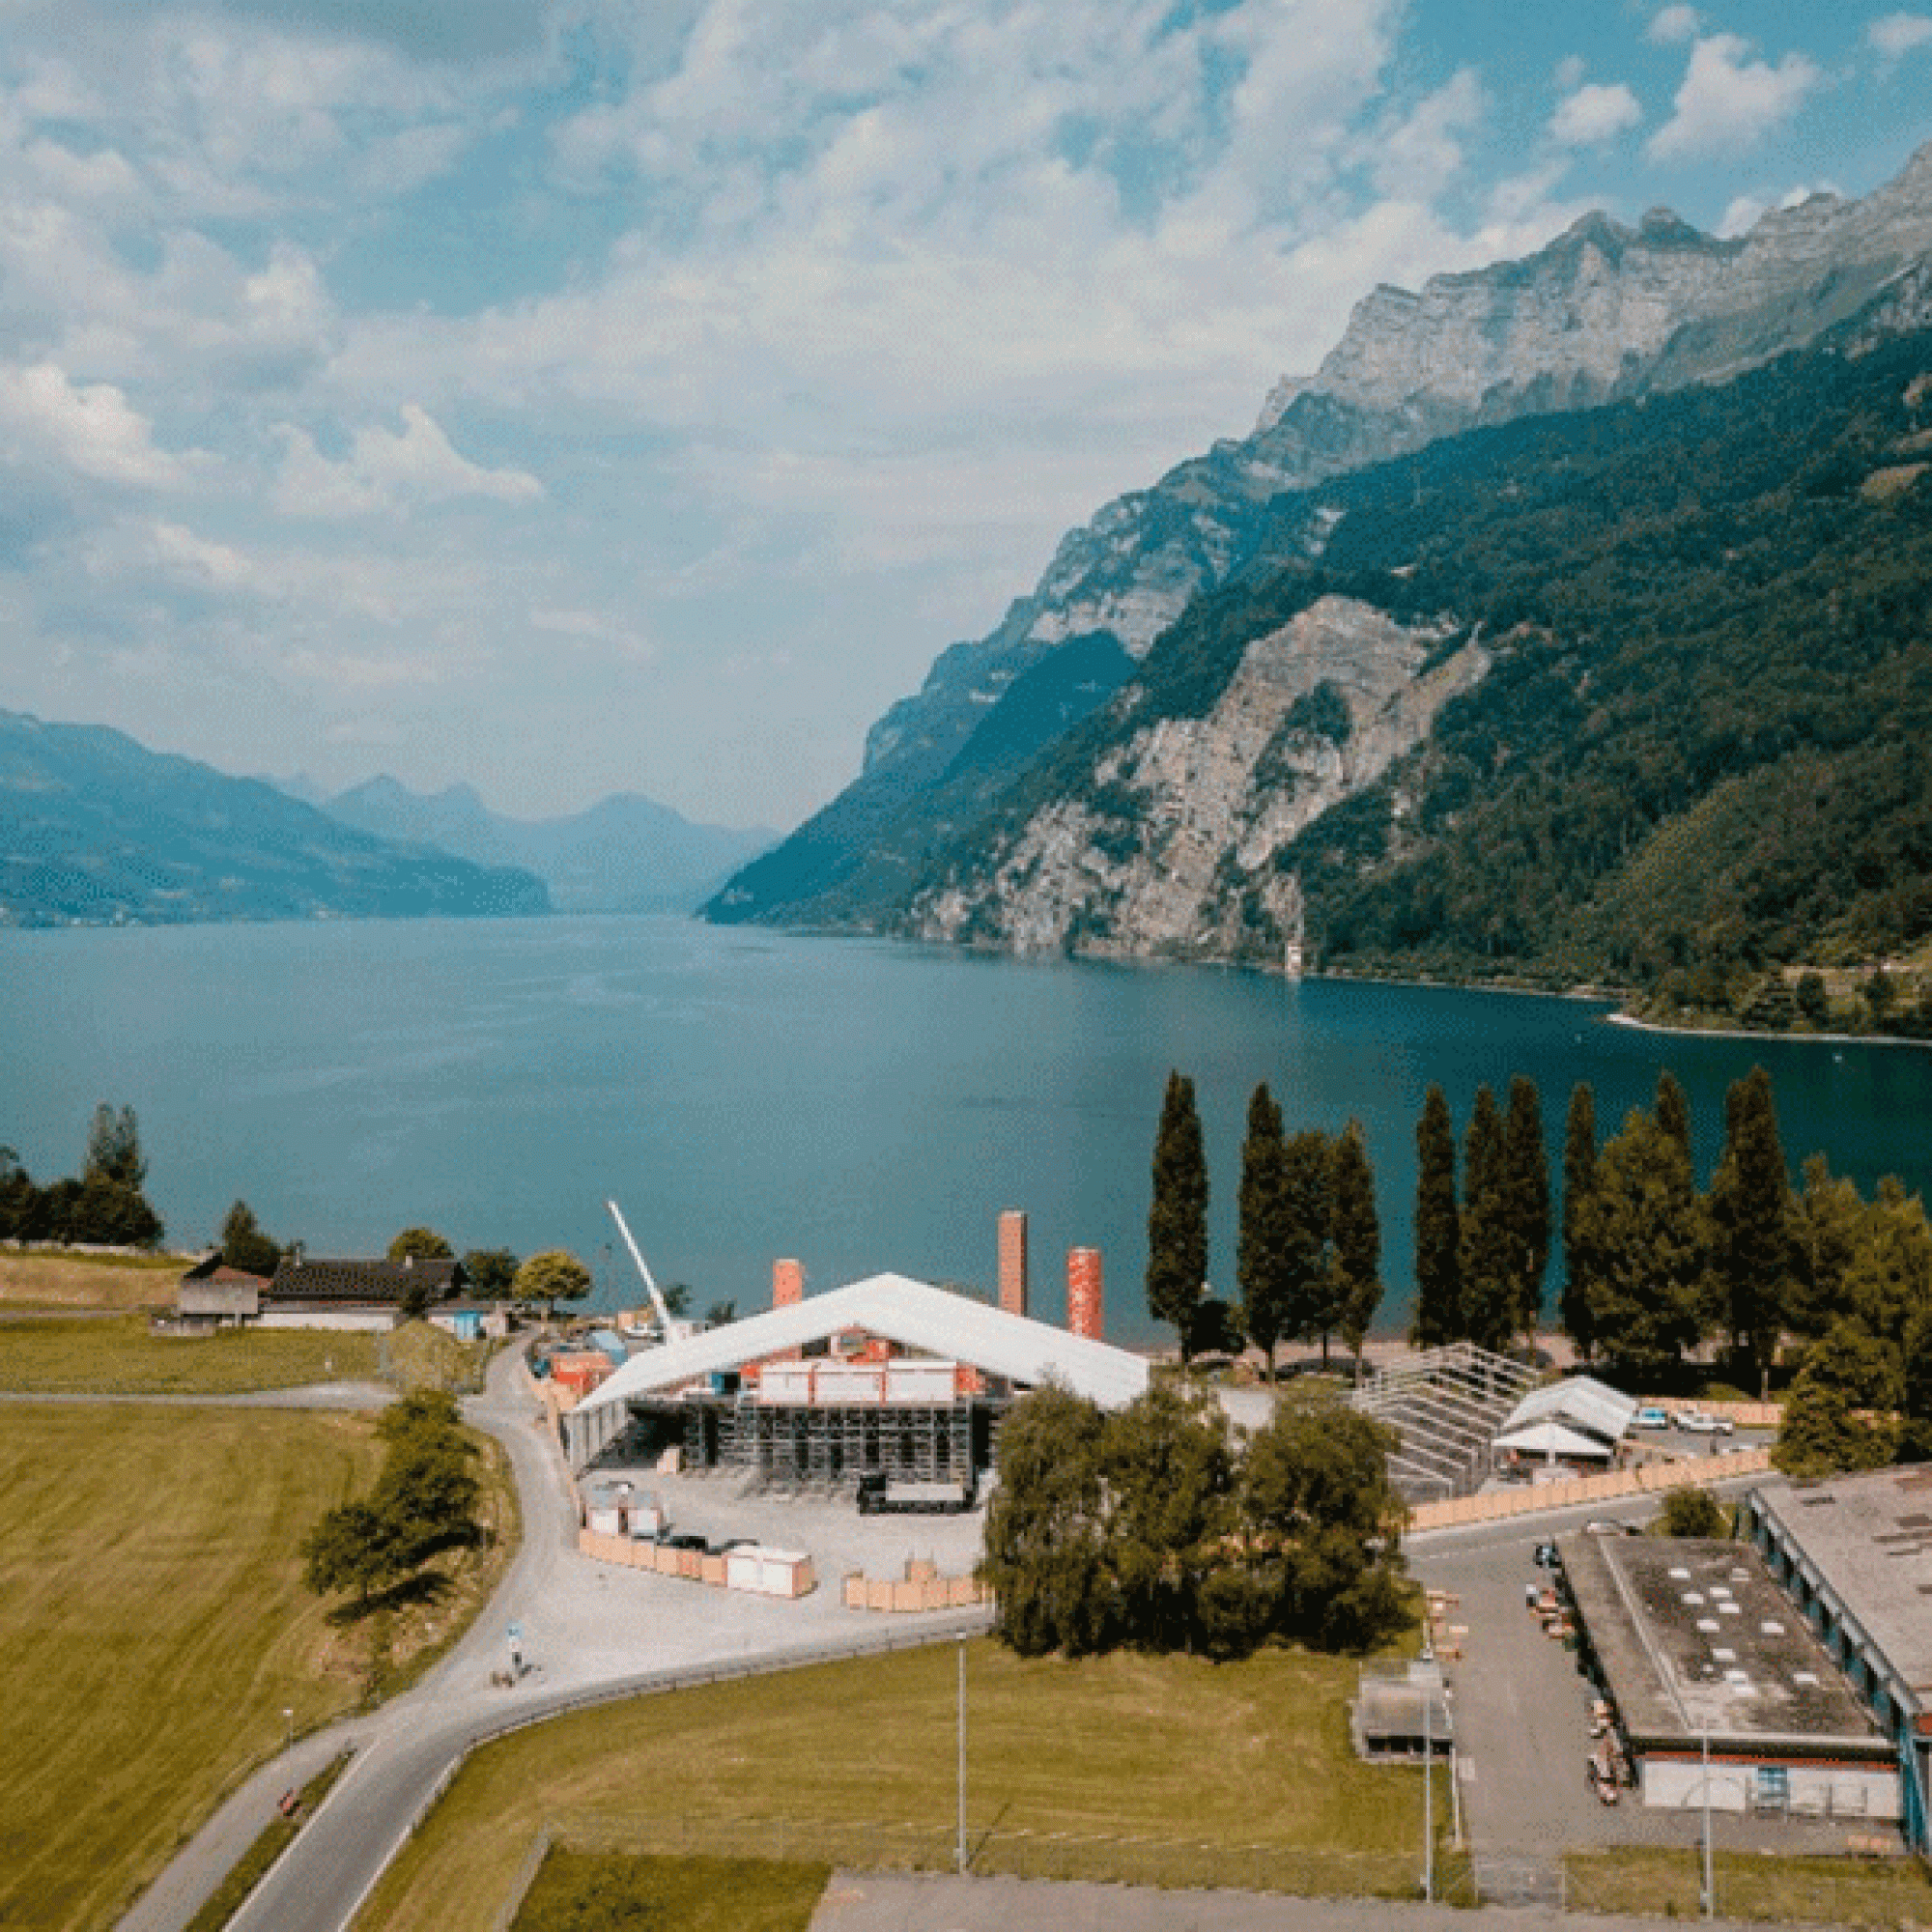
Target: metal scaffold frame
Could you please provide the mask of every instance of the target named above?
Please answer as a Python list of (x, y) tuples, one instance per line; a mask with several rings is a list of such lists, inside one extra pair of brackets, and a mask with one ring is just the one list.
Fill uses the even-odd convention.
[(746, 1393), (735, 1400), (690, 1406), (684, 1422), (688, 1464), (754, 1471), (778, 1486), (836, 1486), (874, 1472), (895, 1479), (923, 1482), (965, 1480), (975, 1465), (975, 1404), (963, 1401), (941, 1405), (783, 1405), (764, 1403)]
[(1401, 1441), (1390, 1459), (1391, 1478), (1411, 1504), (1474, 1492), (1489, 1472), (1492, 1441), (1525, 1392), (1541, 1379), (1537, 1372), (1521, 1363), (1465, 1342), (1424, 1351), (1372, 1377), (1349, 1397), (1353, 1406), (1395, 1429)]

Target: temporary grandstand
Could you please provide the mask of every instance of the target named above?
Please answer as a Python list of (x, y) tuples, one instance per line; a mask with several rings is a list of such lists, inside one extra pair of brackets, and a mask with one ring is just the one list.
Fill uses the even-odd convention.
[(1464, 1341), (1413, 1355), (1369, 1378), (1350, 1397), (1354, 1406), (1392, 1428), (1400, 1440), (1389, 1460), (1390, 1479), (1410, 1505), (1474, 1493), (1491, 1472), (1492, 1444), (1525, 1394), (1541, 1378), (1535, 1369)]

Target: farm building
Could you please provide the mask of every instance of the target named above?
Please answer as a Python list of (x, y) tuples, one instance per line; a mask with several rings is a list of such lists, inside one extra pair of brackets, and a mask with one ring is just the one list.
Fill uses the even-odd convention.
[[(970, 1490), (991, 1460), (998, 1420), (1014, 1395), (1050, 1380), (1111, 1407), (1124, 1406), (1149, 1386), (1148, 1361), (1098, 1339), (1099, 1257), (1090, 1249), (1069, 1257), (1069, 1309), (1085, 1333), (1042, 1323), (1024, 1314), (1023, 1236), (1017, 1291), (1005, 1264), (999, 1308), (900, 1275), (882, 1274), (807, 1298), (797, 1263), (780, 1262), (774, 1271), (774, 1307), (758, 1316), (683, 1337), (636, 1355), (562, 1417), (572, 1465), (582, 1470), (621, 1437), (630, 1449), (676, 1446), (688, 1468), (741, 1467), (781, 1482), (869, 1487), (882, 1482)], [(1003, 1224), (1003, 1264), (1013, 1250)]]
[(1759, 1486), (1746, 1498), (1744, 1523), (1767, 1564), (1872, 1717), (1893, 1752), (1901, 1788), (1901, 1820), (1908, 1840), (1920, 1852), (1932, 1851), (1927, 1797), (1932, 1795), (1932, 1466), (1920, 1463), (1804, 1484), (1776, 1478)]
[(1890, 1822), (1901, 1816), (1896, 1750), (1875, 1727), (1818, 1639), (1749, 1545), (1731, 1541), (1579, 1534), (1558, 1540), (1563, 1574), (1577, 1611), (1585, 1665), (1605, 1690), (1646, 1807), (1750, 1812)]

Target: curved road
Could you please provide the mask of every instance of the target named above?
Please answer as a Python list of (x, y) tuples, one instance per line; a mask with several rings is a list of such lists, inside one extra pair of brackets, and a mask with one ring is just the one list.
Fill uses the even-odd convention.
[[(232, 1923), (238, 1932), (341, 1932), (471, 1747), (489, 1737), (587, 1702), (940, 1639), (989, 1626), (983, 1609), (847, 1634), (822, 1616), (801, 1619), (792, 1605), (674, 1586), (675, 1619), (660, 1614), (665, 1596), (643, 1596), (659, 1579), (608, 1571), (577, 1554), (575, 1502), (566, 1470), (548, 1429), (538, 1427), (520, 1351), (493, 1362), (486, 1394), (466, 1404), (466, 1419), (497, 1437), (508, 1453), (523, 1513), (523, 1546), (497, 1595), (447, 1657), (415, 1688), (387, 1706), (309, 1736), (250, 1777), (163, 1872), (122, 1921), (123, 1932), (180, 1932), (270, 1820), (281, 1793), (304, 1781), (345, 1748), (355, 1752), (348, 1771)], [(505, 1638), (512, 1623), (522, 1626), (530, 1672), (514, 1691), (493, 1688), (490, 1679), (506, 1662)]]

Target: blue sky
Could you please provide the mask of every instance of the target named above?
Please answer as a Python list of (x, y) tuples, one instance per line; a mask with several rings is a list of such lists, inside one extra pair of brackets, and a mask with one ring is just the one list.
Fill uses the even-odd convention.
[(333, 788), (386, 770), (424, 789), (469, 779), (499, 810), (539, 816), (634, 788), (704, 821), (791, 825), (856, 773), (866, 727), (955, 639), (981, 635), (1040, 572), (1060, 533), (1217, 437), (1245, 432), (1278, 375), (1314, 369), (1368, 289), (1533, 250), (1592, 206), (1631, 219), (1655, 204), (1730, 233), (1794, 194), (1868, 192), (1932, 135), (1932, 14), (1855, 4), (1527, 6), (1513, 0), (0, 0), (0, 706), (118, 727), (233, 771), (309, 774)]

